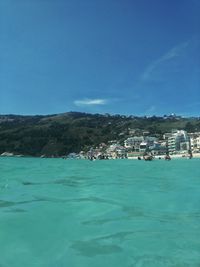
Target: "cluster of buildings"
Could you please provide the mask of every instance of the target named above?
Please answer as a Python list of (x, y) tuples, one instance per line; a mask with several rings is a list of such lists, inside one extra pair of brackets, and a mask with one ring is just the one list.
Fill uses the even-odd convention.
[(132, 131), (133, 136), (131, 136), (124, 140), (123, 143), (116, 140), (109, 141), (108, 144), (102, 143), (96, 148), (91, 148), (86, 152), (81, 151), (78, 155), (79, 158), (95, 158), (99, 159), (122, 158), (136, 157), (143, 156), (146, 152), (154, 156), (159, 156), (168, 154), (171, 155), (177, 155), (184, 156), (193, 153), (200, 153), (200, 132), (192, 133), (188, 133), (184, 130), (173, 130), (169, 133), (165, 133), (162, 137), (149, 136), (145, 131), (142, 135), (135, 135), (135, 131)]

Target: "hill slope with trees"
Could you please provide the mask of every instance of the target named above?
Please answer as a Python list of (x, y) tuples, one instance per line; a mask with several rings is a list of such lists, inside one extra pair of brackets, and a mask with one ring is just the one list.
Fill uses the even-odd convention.
[(0, 115), (0, 154), (4, 152), (8, 152), (30, 156), (39, 156), (43, 155), (50, 156), (62, 156), (72, 152), (78, 152), (81, 150), (86, 150), (92, 146), (96, 146), (101, 143), (106, 143), (110, 140), (118, 140), (123, 144), (124, 139), (130, 136), (130, 129), (135, 130), (138, 135), (142, 134), (143, 131), (148, 131), (150, 135), (161, 137), (164, 133), (169, 132), (173, 129), (184, 129), (189, 132), (200, 131), (200, 122), (199, 118), (183, 118), (171, 116), (157, 117), (140, 117), (134, 116), (90, 114), (77, 112), (67, 112), (69, 113), (41, 116)]

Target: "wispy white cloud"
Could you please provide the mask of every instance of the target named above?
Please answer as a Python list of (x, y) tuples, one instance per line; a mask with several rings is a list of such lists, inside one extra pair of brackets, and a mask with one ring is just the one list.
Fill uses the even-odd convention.
[(159, 58), (154, 61), (148, 66), (147, 67), (143, 73), (141, 77), (142, 82), (143, 81), (146, 81), (150, 79), (151, 79), (152, 74), (163, 65), (171, 60), (175, 60), (176, 58), (180, 57), (183, 51), (188, 47), (189, 43), (189, 41), (179, 44), (171, 49), (166, 53)]
[(83, 106), (98, 105), (104, 105), (108, 103), (108, 100), (106, 99), (92, 99), (84, 98), (86, 99), (76, 100), (75, 99), (74, 104), (77, 106)]

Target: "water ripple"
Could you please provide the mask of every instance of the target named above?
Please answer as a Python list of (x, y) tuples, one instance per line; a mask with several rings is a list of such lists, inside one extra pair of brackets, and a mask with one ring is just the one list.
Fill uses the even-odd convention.
[(115, 253), (119, 253), (123, 251), (123, 250), (120, 246), (112, 244), (102, 244), (94, 240), (90, 240), (92, 241), (78, 241), (74, 242), (71, 246), (71, 248), (75, 250), (80, 254), (83, 256), (89, 257), (93, 257), (99, 255), (111, 254)]
[(9, 207), (15, 205), (15, 202), (9, 201), (0, 200), (0, 208)]

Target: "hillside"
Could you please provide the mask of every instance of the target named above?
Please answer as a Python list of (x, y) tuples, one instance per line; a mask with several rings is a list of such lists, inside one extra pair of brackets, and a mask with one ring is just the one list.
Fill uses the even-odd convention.
[(65, 155), (71, 152), (78, 152), (81, 150), (85, 150), (91, 146), (95, 146), (102, 142), (106, 143), (110, 140), (117, 140), (122, 141), (130, 135), (130, 129), (135, 129), (138, 135), (142, 133), (142, 131), (147, 131), (152, 135), (156, 135), (161, 137), (163, 133), (171, 131), (173, 129), (184, 129), (189, 132), (200, 131), (200, 122), (199, 118), (183, 118), (170, 116), (168, 117), (156, 117), (154, 116), (149, 118), (145, 117), (114, 115), (112, 116), (108, 114), (103, 115), (97, 114), (91, 114), (76, 112), (69, 112), (69, 113), (41, 116), (0, 115), (0, 154), (6, 151), (16, 154), (35, 156), (39, 156), (43, 155), (50, 156), (60, 156)]

